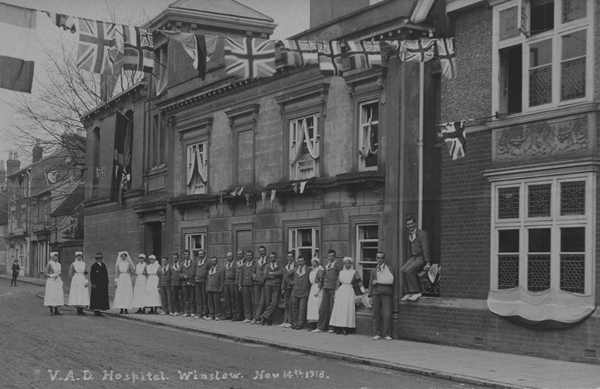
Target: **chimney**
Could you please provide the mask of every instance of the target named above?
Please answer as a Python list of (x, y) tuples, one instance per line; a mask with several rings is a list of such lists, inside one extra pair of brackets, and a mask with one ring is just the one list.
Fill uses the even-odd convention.
[(370, 0), (310, 0), (310, 29), (329, 22), (342, 16), (346, 15), (363, 8), (370, 6)]
[(6, 172), (8, 176), (20, 169), (20, 162), (18, 159), (18, 153), (15, 151), (11, 152), (9, 152), (9, 158), (6, 162), (6, 166), (7, 170)]
[(32, 154), (32, 163), (34, 163), (38, 162), (42, 159), (43, 153), (43, 149), (40, 145), (36, 143), (37, 144), (33, 147)]

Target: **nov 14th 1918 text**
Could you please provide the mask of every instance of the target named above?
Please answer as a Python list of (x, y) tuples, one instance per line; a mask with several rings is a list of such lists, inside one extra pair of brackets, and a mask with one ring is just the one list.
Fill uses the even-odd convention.
[(329, 379), (329, 377), (323, 370), (304, 370), (298, 369), (277, 371), (255, 370), (247, 373), (237, 372), (223, 372), (219, 371), (209, 372), (204, 372), (196, 370), (179, 370), (174, 374), (168, 374), (162, 371), (118, 372), (114, 370), (104, 370), (96, 372), (87, 369), (79, 370), (69, 370), (65, 371), (48, 369), (49, 379), (52, 381), (64, 381), (68, 382), (79, 381), (124, 381), (133, 383), (140, 382), (177, 380), (186, 381), (217, 381), (250, 379), (255, 381), (260, 380), (317, 379)]

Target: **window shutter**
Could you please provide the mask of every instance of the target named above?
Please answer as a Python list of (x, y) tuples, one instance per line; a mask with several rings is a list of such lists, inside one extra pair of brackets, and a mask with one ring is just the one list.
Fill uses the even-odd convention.
[(530, 0), (520, 0), (519, 5), (519, 9), (518, 28), (521, 33), (526, 37), (530, 36), (529, 26), (530, 14)]

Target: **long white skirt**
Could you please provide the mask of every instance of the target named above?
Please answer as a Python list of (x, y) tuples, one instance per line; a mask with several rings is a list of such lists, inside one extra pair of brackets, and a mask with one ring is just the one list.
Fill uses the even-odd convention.
[(86, 280), (84, 275), (79, 273), (75, 273), (71, 281), (69, 295), (68, 305), (73, 306), (89, 306), (90, 302), (89, 290), (88, 287), (85, 287)]
[[(321, 303), (323, 293), (319, 288), (318, 283), (314, 283), (311, 287), (307, 305), (307, 322), (317, 322), (319, 318), (319, 310)], [(316, 298), (314, 294), (318, 292), (318, 296)]]
[(147, 281), (146, 276), (142, 274), (143, 275), (137, 275), (133, 292), (133, 308), (141, 308), (145, 307), (146, 297), (145, 298), (146, 290), (146, 285)]
[(63, 282), (60, 276), (59, 276), (55, 278), (48, 278), (46, 282), (44, 301), (44, 306), (64, 306), (64, 299)]
[(158, 275), (149, 275), (147, 281), (146, 285), (145, 294), (146, 299), (145, 304), (146, 307), (157, 307), (162, 306), (161, 298), (158, 287), (159, 279)]
[(354, 328), (356, 327), (355, 320), (355, 296), (353, 287), (349, 284), (342, 284), (335, 293), (334, 304), (330, 321), (330, 326)]
[(131, 280), (131, 276), (127, 273), (121, 273), (117, 281), (117, 287), (115, 293), (113, 305), (113, 309), (133, 309), (133, 289)]

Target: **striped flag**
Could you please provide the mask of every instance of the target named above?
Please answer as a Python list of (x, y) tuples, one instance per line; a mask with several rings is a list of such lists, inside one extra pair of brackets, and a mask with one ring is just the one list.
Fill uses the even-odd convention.
[(456, 75), (456, 64), (454, 44), (454, 38), (445, 38), (443, 39), (437, 39), (436, 46), (437, 50), (436, 55), (438, 59), (439, 57), (442, 73), (442, 75), (448, 79), (453, 79)]
[(266, 77), (270, 77), (276, 73), (275, 62), (275, 46), (274, 41), (251, 38), (233, 38), (227, 37), (225, 40), (225, 53), (224, 57), (226, 73), (242, 79)]
[(128, 70), (140, 71), (148, 73), (152, 72), (154, 68), (154, 49), (152, 32), (147, 29), (132, 26), (122, 25), (124, 51), (123, 64), (123, 69)]
[(339, 41), (332, 41), (328, 42), (323, 41), (317, 42), (318, 56), (321, 74), (325, 76), (342, 76), (344, 69), (342, 55), (341, 46)]
[(342, 42), (342, 46), (344, 70), (349, 70), (370, 68), (382, 65), (380, 46), (378, 42), (369, 42), (352, 41), (348, 42)]
[(65, 30), (69, 30), (71, 33), (75, 34), (77, 30), (77, 18), (70, 16), (51, 12), (45, 11), (41, 11), (46, 14), (57, 27), (61, 27)]
[(400, 60), (406, 62), (426, 62), (434, 58), (434, 49), (436, 40), (423, 38), (418, 40), (404, 40), (400, 41), (399, 56)]
[(319, 65), (317, 50), (317, 46), (314, 41), (298, 40), (283, 40), (277, 42), (276, 48), (278, 49), (278, 56), (276, 60), (276, 65), (279, 67), (302, 67), (312, 65)]
[(79, 19), (80, 33), (78, 53), (77, 67), (94, 73), (105, 74), (113, 74), (114, 70), (114, 55), (111, 56), (111, 49), (116, 46), (115, 32), (116, 28), (115, 24), (85, 19)]
[(465, 121), (458, 121), (456, 122), (446, 123), (442, 125), (441, 135), (450, 148), (449, 152), (453, 160), (455, 160), (459, 157), (465, 157), (465, 152), (466, 146)]
[(37, 12), (32, 10), (0, 3), (0, 54), (0, 88), (22, 92), (31, 93), (33, 80), (36, 37), (36, 24)]

